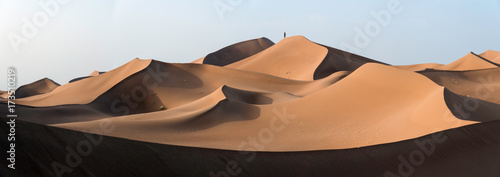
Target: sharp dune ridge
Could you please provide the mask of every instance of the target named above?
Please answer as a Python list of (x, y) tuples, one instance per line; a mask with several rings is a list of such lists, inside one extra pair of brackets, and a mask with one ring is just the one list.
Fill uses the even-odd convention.
[[(120, 67), (107, 72), (94, 71), (88, 76), (77, 78), (64, 85), (60, 85), (46, 78), (16, 89), (18, 118), (26, 128), (43, 129), (43, 137), (58, 139), (60, 135), (44, 132), (86, 132), (104, 136), (119, 144), (137, 142), (141, 146), (151, 143), (161, 149), (172, 146), (182, 149), (207, 149), (211, 153), (216, 151), (226, 155), (233, 151), (257, 151), (267, 154), (260, 158), (272, 159), (273, 154), (287, 153), (291, 156), (301, 156), (307, 152), (322, 152), (337, 157), (343, 152), (354, 154), (359, 153), (353, 149), (370, 147), (369, 156), (377, 157), (377, 149), (393, 147), (395, 152), (406, 151), (410, 141), (445, 132), (453, 132), (454, 139), (468, 139), (461, 131), (476, 131), (469, 134), (500, 140), (500, 131), (479, 131), (478, 127), (497, 126), (500, 118), (500, 52), (489, 50), (478, 55), (472, 52), (448, 64), (431, 63), (396, 66), (313, 42), (303, 36), (292, 36), (275, 43), (264, 37), (245, 41), (230, 45), (190, 63), (171, 63), (150, 59), (134, 59)], [(100, 128), (104, 124), (113, 125), (113, 130), (105, 133), (92, 131)], [(363, 164), (385, 166), (380, 157), (373, 161), (358, 162)], [(431, 157), (434, 164), (456, 163), (451, 160)], [(5, 108), (7, 92), (0, 92), (0, 106)], [(499, 147), (499, 142), (480, 145), (485, 149)], [(457, 173), (446, 169), (435, 173), (444, 176)], [(448, 146), (462, 147), (464, 142), (444, 142)], [(464, 158), (471, 158), (476, 151), (466, 149)], [(497, 162), (500, 158), (489, 156), (484, 159)], [(446, 147), (440, 147), (440, 153), (446, 152)], [(100, 151), (114, 146), (107, 144)], [(1, 108), (0, 115), (9, 114)], [(46, 155), (42, 161), (51, 161)], [(57, 147), (44, 144), (48, 149)], [(250, 141), (258, 141), (252, 147)], [(319, 158), (325, 162), (331, 160)], [(276, 162), (286, 158), (280, 157)]]

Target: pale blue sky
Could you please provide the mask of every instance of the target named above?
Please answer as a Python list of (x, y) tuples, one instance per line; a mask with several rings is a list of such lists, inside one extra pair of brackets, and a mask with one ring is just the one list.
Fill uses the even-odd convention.
[[(26, 84), (44, 77), (50, 78), (61, 84), (67, 83), (70, 79), (90, 74), (93, 70), (108, 71), (124, 64), (134, 58), (151, 58), (167, 62), (189, 62), (204, 56), (225, 46), (241, 41), (261, 37), (267, 37), (277, 43), (281, 40), (285, 30), (289, 35), (303, 35), (315, 42), (339, 48), (343, 43), (355, 46), (356, 28), (364, 32), (367, 25), (376, 23), (380, 25), (379, 34), (368, 36), (369, 44), (359, 47), (356, 53), (364, 56), (391, 64), (442, 63), (450, 63), (471, 51), (480, 53), (488, 49), (500, 50), (500, 0), (451, 0), (447, 1), (425, 0), (412, 1), (408, 0), (387, 0), (371, 1), (353, 0), (349, 1), (331, 0), (327, 1), (313, 0), (308, 1), (220, 0), (165, 1), (155, 0), (117, 0), (113, 1), (97, 0), (58, 2), (59, 9), (49, 6), (54, 13), (48, 14), (38, 2), (56, 2), (56, 0), (0, 0), (0, 57), (2, 65), (0, 83), (6, 83), (6, 66), (14, 66), (18, 68), (19, 84)], [(386, 27), (380, 24), (371, 13), (375, 12), (388, 11), (388, 4), (399, 3), (400, 14), (390, 14), (391, 20)], [(34, 25), (38, 32), (28, 31), (28, 36), (23, 35), (23, 29), (26, 25), (25, 21)], [(17, 36), (24, 40), (16, 45), (10, 40)], [(5, 90), (7, 84), (0, 84), (0, 89)], [(226, 11), (217, 10), (215, 4)]]

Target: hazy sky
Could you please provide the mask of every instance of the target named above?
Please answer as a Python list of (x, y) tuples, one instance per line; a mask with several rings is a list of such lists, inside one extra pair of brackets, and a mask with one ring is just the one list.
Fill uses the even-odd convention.
[(356, 47), (355, 53), (377, 60), (392, 64), (440, 63), (447, 64), (463, 56), (469, 52), (481, 53), (488, 49), (500, 50), (500, 0), (451, 0), (447, 1), (425, 0), (382, 0), (376, 1), (346, 0), (308, 0), (269, 1), (263, 0), (193, 0), (189, 1), (157, 0), (87, 0), (83, 1), (69, 0), (0, 0), (0, 56), (1, 62), (0, 89), (5, 91), (7, 66), (15, 66), (18, 70), (19, 84), (26, 84), (45, 77), (50, 78), (61, 84), (67, 83), (70, 79), (90, 74), (94, 70), (107, 71), (120, 66), (136, 57), (146, 59), (151, 58), (166, 62), (190, 62), (228, 45), (253, 38), (267, 37), (276, 43), (282, 39), (284, 30), (289, 35), (303, 35), (312, 41), (334, 47), (349, 46)]

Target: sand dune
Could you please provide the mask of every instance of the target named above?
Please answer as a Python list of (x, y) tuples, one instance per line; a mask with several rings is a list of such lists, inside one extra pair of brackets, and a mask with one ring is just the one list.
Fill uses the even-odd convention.
[(500, 64), (500, 51), (488, 50), (487, 51), (479, 55), (480, 56), (486, 59), (496, 63), (499, 64)]
[(87, 76), (80, 77), (72, 79), (67, 83), (72, 83), (80, 80), (92, 77), (97, 76), (106, 72), (100, 72), (96, 70), (94, 71), (90, 74)]
[(196, 60), (191, 62), (192, 63), (203, 64), (203, 61), (205, 57), (201, 57), (203, 58), (200, 58)]
[[(103, 115), (115, 116), (160, 111), (160, 107), (167, 109), (175, 108), (205, 97), (225, 85), (235, 88), (231, 91), (228, 91), (231, 97), (244, 101), (242, 98), (250, 98), (271, 99), (275, 103), (307, 95), (318, 91), (338, 81), (349, 74), (349, 72), (338, 72), (326, 78), (314, 81), (297, 81), (253, 72), (237, 70), (210, 65), (188, 64), (172, 64), (159, 62), (153, 60), (149, 66), (113, 86), (108, 90), (86, 105), (76, 105), (38, 106), (37, 110), (29, 111), (21, 111), (30, 113), (30, 120), (38, 123), (49, 124), (68, 122), (69, 119), (76, 122), (74, 112), (80, 112), (82, 106), (92, 110), (85, 114), (79, 114), (80, 121), (92, 120), (98, 118), (103, 118)], [(53, 112), (59, 109), (63, 109), (52, 119), (44, 119), (45, 112)], [(239, 88), (247, 92), (239, 97), (231, 93), (238, 93)], [(80, 91), (79, 87), (68, 88), (67, 92), (76, 92)], [(132, 95), (145, 98), (134, 99)], [(69, 111), (74, 107), (78, 111)], [(23, 101), (17, 103), (23, 105)], [(53, 95), (55, 98), (59, 95)], [(31, 106), (29, 103), (25, 106)], [(26, 109), (21, 106), (20, 109)]]
[(87, 104), (118, 83), (129, 76), (141, 70), (150, 64), (151, 60), (143, 60), (135, 59), (130, 62), (118, 68), (96, 77), (93, 77), (75, 82), (66, 84), (56, 88), (52, 92), (19, 99), (16, 100), (17, 104), (43, 107), (60, 105), (71, 104)]
[(440, 70), (452, 70), (456, 71), (473, 70), (482, 69), (493, 68), (497, 67), (497, 66), (479, 57), (471, 52), (472, 53), (469, 53), (463, 57), (453, 62), (443, 66), (435, 68), (433, 69)]
[[(65, 145), (73, 146), (90, 136), (81, 132), (93, 133), (92, 137), (105, 137), (103, 144), (96, 147), (71, 174), (87, 176), (108, 176), (112, 174), (133, 174), (137, 176), (205, 176), (212, 171), (224, 170), (228, 161), (234, 160), (244, 167), (240, 176), (307, 176), (362, 176), (375, 173), (379, 176), (388, 176), (387, 171), (396, 172), (400, 166), (401, 158), (414, 155), (415, 149), (422, 148), (421, 142), (434, 141), (423, 148), (434, 147), (436, 151), (425, 155), (426, 161), (414, 172), (415, 176), (498, 176), (500, 172), (492, 167), (500, 162), (498, 147), (500, 110), (500, 74), (500, 52), (489, 50), (479, 55), (472, 53), (446, 65), (432, 63), (395, 66), (313, 42), (302, 36), (287, 37), (276, 44), (266, 38), (248, 40), (228, 46), (190, 63), (168, 63), (160, 61), (135, 59), (109, 72), (94, 71), (88, 76), (75, 79), (62, 86), (46, 78), (19, 88), (16, 93), (16, 107), (22, 140), (37, 145), (23, 148), (20, 165), (32, 168), (12, 173), (28, 176), (34, 174), (53, 175), (46, 163), (64, 160)], [(5, 99), (0, 100), (0, 117), (7, 114)], [(453, 141), (435, 142), (434, 138), (444, 134)], [(258, 152), (255, 163), (247, 160), (254, 150)], [(0, 167), (0, 174), (10, 174), (4, 167)], [(106, 170), (109, 165), (123, 170)], [(120, 159), (110, 164), (107, 159)], [(366, 168), (352, 168), (359, 164)], [(108, 131), (102, 131), (103, 127), (112, 128)], [(8, 128), (2, 128), (0, 133), (5, 133)], [(479, 170), (466, 170), (471, 166)], [(1, 96), (5, 98), (6, 92), (0, 92)], [(130, 164), (139, 165), (132, 168)]]
[(454, 93), (469, 97), (475, 98), (495, 103), (500, 104), (500, 77), (496, 77), (500, 75), (500, 68), (498, 67), (496, 68), (486, 69), (466, 71), (446, 71), (432, 70), (420, 71), (419, 73), (427, 77), (432, 80), (438, 84), (443, 86), (447, 88)]
[(377, 63), (387, 65), (389, 65), (382, 62), (374, 60), (358, 55), (354, 54), (334, 48), (325, 45), (317, 44), (327, 48), (328, 52), (327, 54), (321, 63), (316, 69), (314, 73), (314, 79), (319, 79), (328, 76), (333, 73), (340, 71), (351, 71), (351, 72), (355, 70), (361, 66), (367, 63)]
[(202, 64), (209, 64), (219, 66), (225, 66), (232, 63), (236, 62), (251, 56), (264, 50), (275, 44), (272, 41), (264, 37), (265, 38), (260, 38), (241, 42), (231, 45), (212, 53), (208, 54), (203, 60)]
[(15, 90), (16, 96), (17, 99), (22, 98), (47, 93), (52, 91), (55, 89), (60, 86), (60, 85), (52, 80), (47, 78), (44, 78), (29, 84), (25, 85), (24, 85)]
[[(86, 122), (59, 124), (54, 126), (78, 130), (89, 130), (97, 128), (103, 122), (111, 120), (117, 129), (107, 135), (151, 142), (177, 145), (223, 149), (240, 149), (240, 141), (253, 134), (257, 135), (262, 128), (266, 128), (279, 113), (294, 117), (286, 120), (286, 128), (273, 136), (273, 141), (258, 150), (271, 151), (295, 151), (352, 148), (394, 142), (417, 137), (443, 130), (475, 123), (471, 121), (456, 119), (448, 108), (445, 102), (443, 88), (435, 84), (430, 80), (416, 73), (409, 72), (378, 64), (366, 64), (342, 80), (324, 89), (300, 99), (291, 99), (287, 101), (270, 105), (257, 104), (247, 97), (247, 101), (242, 102), (241, 98), (249, 94), (240, 90), (236, 92), (232, 89), (219, 89), (208, 96), (218, 95), (218, 99), (213, 99), (204, 113), (177, 116), (178, 110), (174, 109), (141, 115), (136, 115)], [(199, 109), (190, 109), (186, 111), (184, 107), (178, 107), (186, 112), (192, 112)], [(232, 97), (220, 97), (223, 91)], [(221, 134), (221, 132), (233, 132), (230, 134)], [(355, 85), (365, 85), (356, 89)], [(154, 136), (160, 132), (161, 136)], [(242, 130), (237, 132), (233, 129)]]
[(302, 36), (292, 36), (285, 39), (263, 51), (245, 59), (226, 66), (226, 67), (257, 72), (268, 74), (289, 79), (300, 80), (313, 80), (314, 73), (316, 69), (324, 59), (329, 51), (326, 48), (312, 42)]
[[(476, 124), (431, 134), (418, 138), (389, 144), (341, 150), (310, 151), (292, 152), (257, 152), (222, 150), (157, 144), (86, 133), (26, 122), (19, 120), (16, 125), (18, 132), (16, 136), (22, 140), (17, 143), (24, 150), (17, 152), (17, 168), (26, 170), (9, 170), (4, 166), (0, 166), (0, 172), (6, 176), (54, 176), (55, 172), (49, 167), (55, 163), (66, 165), (67, 152), (68, 148), (76, 151), (77, 145), (83, 142), (96, 142), (97, 146), (92, 146), (91, 153), (82, 157), (82, 161), (69, 172), (65, 172), (62, 176), (83, 176), (90, 174), (97, 176), (128, 176), (132, 174), (139, 176), (208, 176), (227, 172), (229, 164), (245, 170), (237, 171), (237, 176), (338, 176), (347, 177), (396, 175), (403, 174), (420, 177), (438, 176), (467, 177), (473, 176), (492, 177), (500, 175), (497, 165), (500, 161), (499, 157), (500, 139), (500, 121)], [(1, 119), (0, 134), (8, 134), (7, 120)], [(423, 159), (417, 161), (418, 166), (414, 166), (410, 161), (410, 157), (418, 158), (421, 153), (425, 154)], [(8, 151), (7, 146), (0, 146), (0, 151)], [(422, 149), (423, 143), (427, 149)], [(3, 152), (0, 157), (6, 157)]]

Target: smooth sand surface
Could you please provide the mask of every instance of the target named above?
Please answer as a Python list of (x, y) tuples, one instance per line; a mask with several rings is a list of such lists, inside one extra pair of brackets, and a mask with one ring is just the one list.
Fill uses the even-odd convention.
[[(111, 121), (117, 128), (108, 135), (137, 140), (159, 143), (222, 149), (243, 149), (248, 148), (240, 143), (252, 135), (258, 136), (260, 131), (267, 130), (273, 132), (272, 141), (259, 147), (259, 151), (295, 151), (352, 148), (399, 141), (410, 138), (414, 138), (439, 131), (475, 123), (471, 121), (461, 120), (454, 117), (447, 107), (443, 95), (443, 88), (434, 83), (425, 77), (415, 73), (379, 64), (367, 64), (340, 81), (315, 93), (306, 96), (302, 98), (289, 98), (273, 104), (263, 104), (257, 101), (251, 101), (263, 96), (227, 87), (221, 87), (205, 97), (182, 106), (170, 110), (85, 122), (58, 124), (54, 126), (84, 131), (94, 129), (104, 122)], [(280, 96), (284, 98), (283, 93), (277, 92), (274, 97)], [(365, 85), (357, 88), (356, 85)]]
[[(498, 120), (499, 89), (498, 67), (490, 61), (498, 57), (496, 52), (488, 51), (478, 56), (471, 53), (447, 65), (433, 63), (402, 66), (394, 66), (312, 42), (301, 35), (286, 38), (275, 44), (264, 37), (234, 44), (212, 53), (191, 63), (181, 64), (166, 63), (161, 61), (135, 59), (118, 68), (105, 73), (94, 72), (89, 77), (57, 87), (47, 92), (18, 99), (17, 103), (22, 114), (19, 119), (40, 124), (87, 132), (100, 128), (103, 124), (112, 125), (113, 131), (99, 134), (115, 137), (153, 143), (228, 150), (271, 151), (275, 152), (347, 149), (405, 141), (441, 131)], [(477, 99), (477, 108), (465, 114), (455, 109), (456, 105), (468, 108), (471, 98)], [(478, 94), (468, 94), (475, 90)]]

